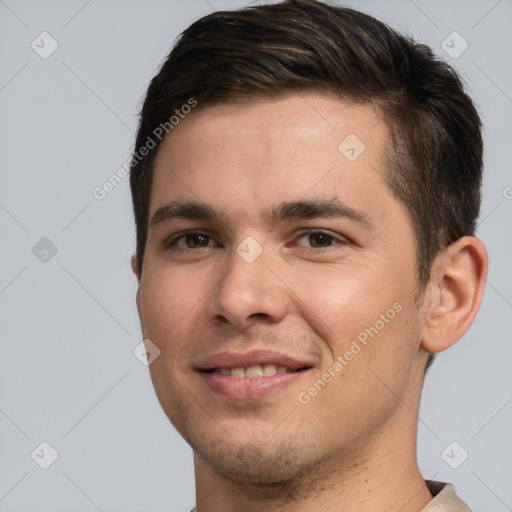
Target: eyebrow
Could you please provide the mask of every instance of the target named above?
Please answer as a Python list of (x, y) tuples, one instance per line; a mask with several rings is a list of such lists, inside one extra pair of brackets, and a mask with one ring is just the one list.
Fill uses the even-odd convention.
[[(336, 198), (330, 201), (318, 200), (284, 202), (271, 209), (264, 217), (269, 222), (275, 224), (287, 220), (295, 220), (322, 217), (344, 217), (360, 225), (366, 230), (375, 231), (376, 227), (370, 220), (367, 214), (347, 205)], [(160, 224), (173, 219), (181, 219), (215, 221), (219, 221), (220, 217), (213, 208), (205, 203), (194, 201), (171, 201), (156, 210), (150, 222), (152, 228)]]
[(294, 202), (284, 202), (270, 212), (269, 218), (272, 222), (277, 223), (286, 220), (303, 219), (321, 217), (344, 217), (355, 222), (370, 231), (375, 231), (376, 227), (370, 220), (367, 214), (361, 211), (347, 205), (337, 198), (329, 201), (323, 200), (298, 201)]
[(204, 203), (191, 201), (172, 201), (157, 209), (150, 221), (150, 226), (154, 227), (169, 220), (176, 219), (205, 220), (211, 221), (218, 220), (218, 216), (212, 207)]

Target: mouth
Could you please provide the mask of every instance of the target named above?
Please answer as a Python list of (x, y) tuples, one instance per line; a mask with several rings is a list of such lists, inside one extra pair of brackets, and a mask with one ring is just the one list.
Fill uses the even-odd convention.
[(290, 367), (284, 365), (264, 364), (257, 364), (246, 368), (241, 367), (235, 368), (221, 367), (217, 367), (205, 370), (201, 370), (205, 373), (213, 373), (237, 379), (244, 378), (252, 379), (273, 377), (278, 374), (296, 373), (308, 370), (310, 367), (306, 366), (296, 369), (288, 368)]
[(206, 358), (196, 369), (209, 390), (214, 392), (218, 396), (231, 401), (238, 401), (257, 400), (277, 393), (292, 384), (313, 369), (313, 365), (284, 354), (261, 350), (255, 350), (248, 353), (228, 352), (219, 353)]

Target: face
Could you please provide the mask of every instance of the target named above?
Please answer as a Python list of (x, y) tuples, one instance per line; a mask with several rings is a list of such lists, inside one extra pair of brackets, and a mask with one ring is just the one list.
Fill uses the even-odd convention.
[(164, 412), (203, 462), (222, 474), (246, 481), (273, 482), (288, 480), (332, 459), (352, 461), (379, 450), (384, 438), (388, 443), (414, 429), (415, 418), (404, 404), (413, 404), (419, 394), (426, 358), (420, 343), (421, 318), (415, 301), (418, 283), (414, 234), (409, 216), (384, 183), (383, 157), (389, 135), (379, 113), (367, 106), (350, 105), (326, 94), (305, 94), (243, 104), (228, 104), (197, 110), (181, 121), (163, 142), (156, 159), (150, 205), (150, 224), (137, 302), (144, 337), (157, 346), (161, 353), (150, 365), (151, 378)]

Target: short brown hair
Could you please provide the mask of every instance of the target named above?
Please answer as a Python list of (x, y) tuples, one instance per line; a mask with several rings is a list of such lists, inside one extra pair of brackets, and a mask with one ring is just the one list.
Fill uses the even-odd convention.
[(141, 275), (148, 227), (149, 205), (153, 163), (159, 144), (143, 159), (138, 154), (157, 127), (167, 123), (176, 110), (193, 98), (201, 108), (213, 104), (271, 98), (290, 92), (322, 91), (334, 93), (342, 99), (364, 105), (373, 104), (380, 108), (390, 133), (390, 143), (383, 177), (397, 198), (406, 206), (414, 225), (418, 262), (418, 278), (421, 285), (428, 281), (432, 261), (439, 251), (462, 236), (474, 234), (476, 220), (479, 214), (483, 148), (479, 116), (458, 75), (448, 64), (436, 58), (430, 48), (398, 33), (373, 17), (351, 9), (327, 4), (316, 0), (287, 0), (276, 4), (255, 6), (238, 10), (215, 12), (198, 20), (183, 32), (148, 89), (141, 113), (134, 154), (131, 165), (130, 181), (137, 234), (136, 258)]

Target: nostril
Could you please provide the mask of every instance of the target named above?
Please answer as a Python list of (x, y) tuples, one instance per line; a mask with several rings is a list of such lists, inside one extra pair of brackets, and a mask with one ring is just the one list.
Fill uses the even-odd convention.
[(249, 318), (260, 320), (271, 320), (271, 316), (265, 313), (254, 313), (250, 315)]

